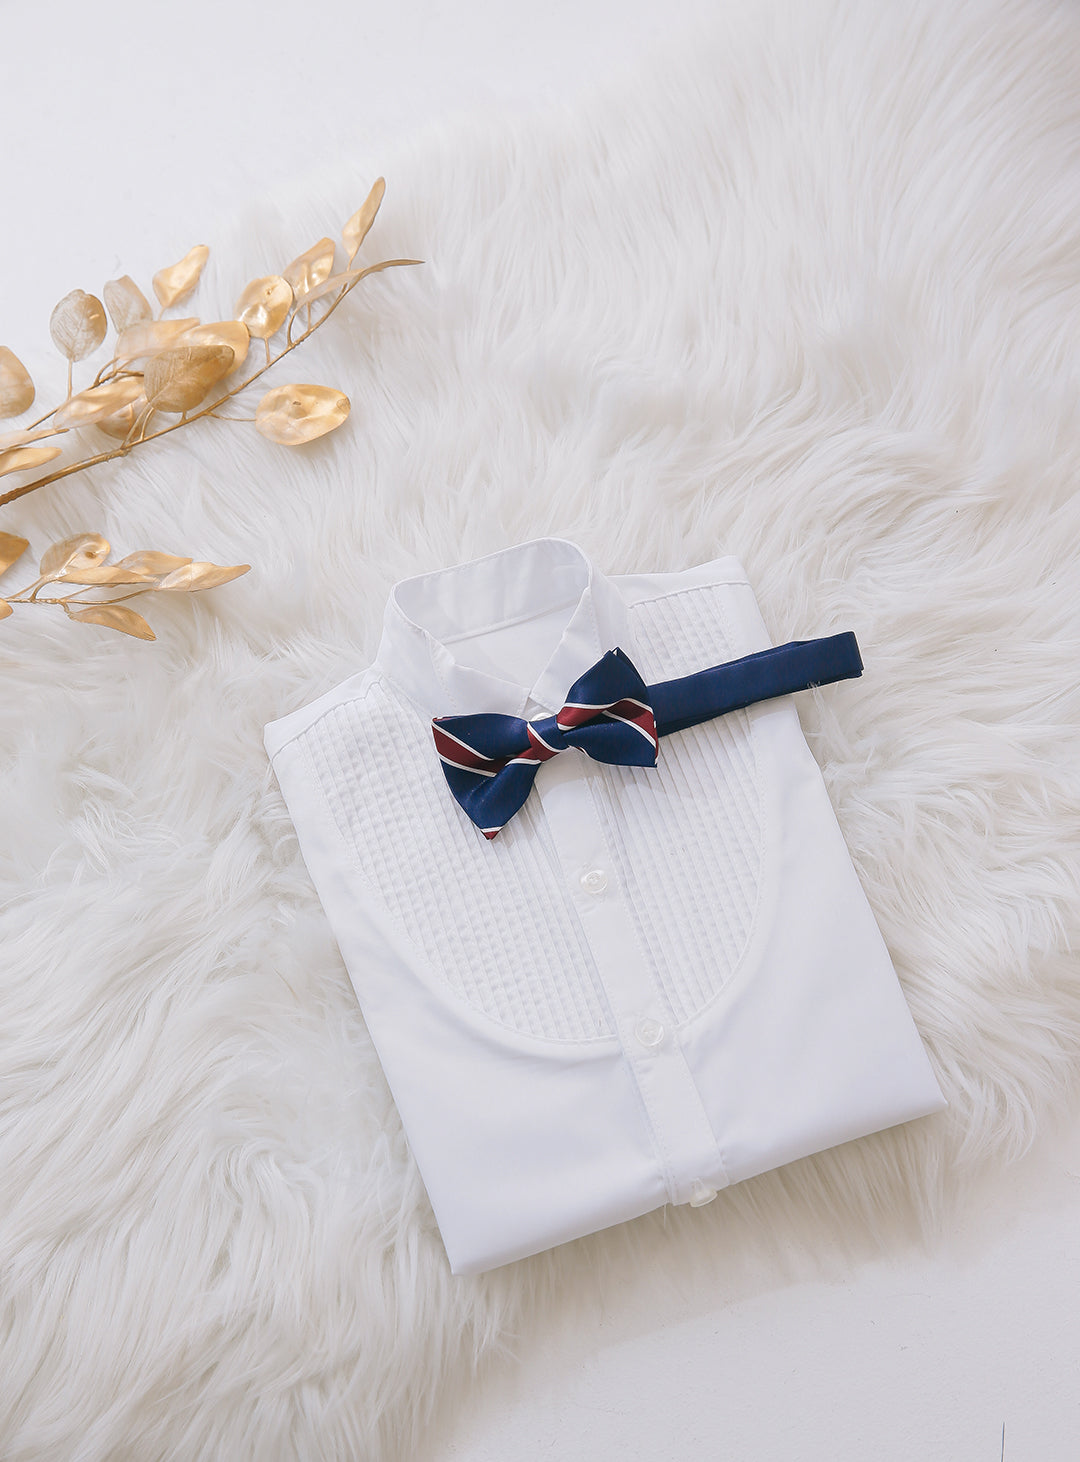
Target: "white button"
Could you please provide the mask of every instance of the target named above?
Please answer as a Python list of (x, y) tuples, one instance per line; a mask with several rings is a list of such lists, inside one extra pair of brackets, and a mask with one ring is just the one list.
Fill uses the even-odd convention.
[(587, 892), (593, 894), (601, 893), (606, 889), (608, 882), (607, 874), (601, 869), (592, 869), (581, 875), (580, 882), (583, 889)]
[(690, 1206), (696, 1207), (705, 1206), (717, 1197), (717, 1190), (707, 1185), (701, 1179), (695, 1179), (692, 1186), (689, 1202)]
[(641, 1017), (635, 1027), (635, 1035), (640, 1044), (649, 1048), (658, 1046), (664, 1040), (665, 1030), (661, 1023), (650, 1017)]

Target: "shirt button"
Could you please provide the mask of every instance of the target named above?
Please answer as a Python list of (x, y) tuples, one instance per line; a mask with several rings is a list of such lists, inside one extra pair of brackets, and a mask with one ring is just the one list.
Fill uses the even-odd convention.
[(581, 875), (580, 884), (585, 891), (591, 894), (600, 894), (606, 889), (608, 882), (607, 874), (601, 869), (592, 869)]
[(709, 1186), (699, 1179), (695, 1179), (692, 1185), (689, 1201), (690, 1206), (696, 1207), (705, 1206), (717, 1197), (717, 1190)]
[(650, 1048), (658, 1046), (664, 1040), (665, 1030), (661, 1023), (650, 1017), (641, 1017), (635, 1027), (635, 1036), (641, 1045)]

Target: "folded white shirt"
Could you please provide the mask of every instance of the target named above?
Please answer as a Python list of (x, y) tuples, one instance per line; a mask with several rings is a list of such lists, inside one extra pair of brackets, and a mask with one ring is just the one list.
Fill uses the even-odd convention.
[(489, 842), (451, 797), (433, 741), (431, 718), (484, 711), (533, 718), (557, 713), (571, 684), (609, 649), (621, 648), (649, 683), (674, 679), (770, 646), (744, 570), (730, 557), (678, 573), (604, 577), (576, 545), (548, 537), (398, 584), (391, 592), (376, 662), (311, 704), (265, 727), (267, 749), (396, 1102), (455, 1274), (484, 1271), (667, 1204), (704, 1204), (727, 1184), (946, 1106), (788, 695), (663, 737), (656, 768), (615, 766), (564, 753), (541, 764), (527, 802)]

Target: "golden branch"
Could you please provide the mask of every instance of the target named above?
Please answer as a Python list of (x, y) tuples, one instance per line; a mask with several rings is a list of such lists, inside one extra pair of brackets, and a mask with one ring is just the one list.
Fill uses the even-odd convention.
[[(57, 305), (49, 322), (53, 340), (68, 360), (68, 394), (65, 401), (20, 430), (0, 438), (0, 476), (31, 469), (62, 454), (58, 445), (36, 445), (78, 427), (95, 424), (118, 440), (118, 445), (49, 471), (0, 495), (0, 506), (88, 468), (110, 462), (200, 419), (244, 420), (219, 416), (219, 408), (256, 382), (320, 328), (362, 279), (382, 270), (419, 264), (419, 260), (391, 259), (356, 270), (351, 265), (378, 212), (386, 186), (379, 178), (365, 202), (342, 229), (349, 267), (334, 274), (336, 244), (326, 237), (299, 256), (282, 273), (251, 281), (239, 298), (235, 319), (204, 324), (197, 320), (153, 319), (150, 303), (128, 276), (108, 282), (103, 293), (118, 336), (114, 352), (85, 390), (72, 395), (71, 366), (93, 352), (106, 336), (108, 323), (105, 306), (93, 296), (76, 289)], [(271, 440), (290, 446), (313, 440), (342, 424), (350, 412), (348, 397), (331, 387), (280, 386), (262, 398), (252, 421)], [(162, 312), (184, 301), (196, 286), (210, 251), (200, 244), (175, 265), (156, 273), (152, 284)], [(22, 414), (33, 402), (33, 381), (12, 352), (0, 346), (0, 416)], [(242, 363), (254, 338), (264, 341), (266, 362), (244, 379), (215, 395), (214, 388)], [(151, 421), (164, 413), (180, 418), (148, 432)], [(284, 325), (286, 341), (275, 354), (269, 342)], [(313, 305), (329, 300), (329, 307), (313, 318)], [(305, 328), (293, 334), (302, 315)]]

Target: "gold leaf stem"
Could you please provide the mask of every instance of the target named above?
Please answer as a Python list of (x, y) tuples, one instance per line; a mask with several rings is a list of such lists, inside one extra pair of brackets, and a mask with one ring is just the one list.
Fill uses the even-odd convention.
[(34, 421), (28, 424), (23, 430), (30, 431), (34, 430), (52, 417), (60, 410), (60, 406), (56, 406)]
[[(64, 603), (70, 600), (79, 600), (79, 596), (89, 592), (99, 586), (91, 585), (78, 586), (69, 594), (61, 596), (43, 596), (40, 591), (49, 584), (57, 582), (53, 578), (43, 576), (16, 593), (6, 595), (8, 602), (28, 604), (53, 604)], [(111, 602), (109, 601), (88, 601), (92, 602)]]
[(76, 593), (57, 597), (51, 596), (32, 596), (28, 599), (24, 599), (19, 595), (8, 596), (9, 603), (17, 603), (45, 605), (63, 604), (76, 597)]
[(122, 595), (115, 596), (107, 600), (98, 602), (115, 603), (123, 602), (123, 601), (155, 590), (156, 586), (151, 584), (144, 587), (140, 587)]
[(0, 506), (17, 499), (32, 491), (85, 469), (125, 454), (125, 449), (121, 448), (101, 453), (61, 469), (33, 482), (11, 490), (0, 497)]
[(96, 586), (86, 586), (64, 596), (48, 596), (36, 597), (26, 600), (21, 599), (19, 595), (8, 596), (8, 602), (43, 605), (63, 605), (71, 603), (80, 604), (94, 603), (105, 604), (117, 603), (140, 594), (149, 592), (155, 587), (151, 585), (144, 588), (140, 588), (130, 593), (105, 599), (87, 600), (80, 597)]
[(147, 582), (129, 590), (123, 594), (104, 599), (93, 599), (87, 600), (81, 597), (101, 589), (102, 585), (92, 584), (73, 585), (70, 593), (63, 595), (43, 595), (40, 591), (49, 585), (58, 583), (54, 576), (44, 575), (16, 592), (5, 596), (9, 603), (52, 605), (70, 603), (113, 603), (141, 594), (154, 591), (157, 587), (157, 582)]
[(124, 451), (140, 439), (149, 418), (152, 413), (153, 408), (147, 405), (139, 415), (134, 420), (119, 450)]
[[(296, 311), (291, 319), (285, 345), (277, 355), (271, 358), (267, 339), (267, 363), (247, 378), (204, 407), (150, 434), (145, 435), (145, 425), (154, 411), (151, 407), (143, 414), (141, 434), (131, 439), (136, 427), (120, 446), (71, 464), (0, 495), (0, 507), (38, 489), (85, 469), (126, 455), (137, 447), (155, 440), (207, 416), (212, 416), (217, 408), (253, 383), (323, 326), (345, 298), (361, 281), (356, 279), (346, 285), (322, 316), (309, 326), (295, 340), (291, 339), (291, 327)], [(421, 262), (410, 260), (392, 260), (373, 267), (367, 273)]]
[[(45, 577), (40, 577), (16, 593), (4, 596), (11, 602), (33, 602), (38, 590), (48, 581)], [(25, 599), (29, 593), (31, 599)]]
[(92, 384), (96, 386), (102, 384), (107, 381), (129, 375), (138, 375), (142, 372), (130, 370), (121, 365), (114, 356), (102, 366), (96, 375)]
[[(12, 603), (41, 604), (51, 604), (63, 602), (69, 596), (55, 597), (40, 597), (40, 591), (48, 584), (56, 581), (46, 576), (35, 581), (16, 593), (7, 595), (8, 601)], [(80, 588), (79, 592), (84, 592)]]

